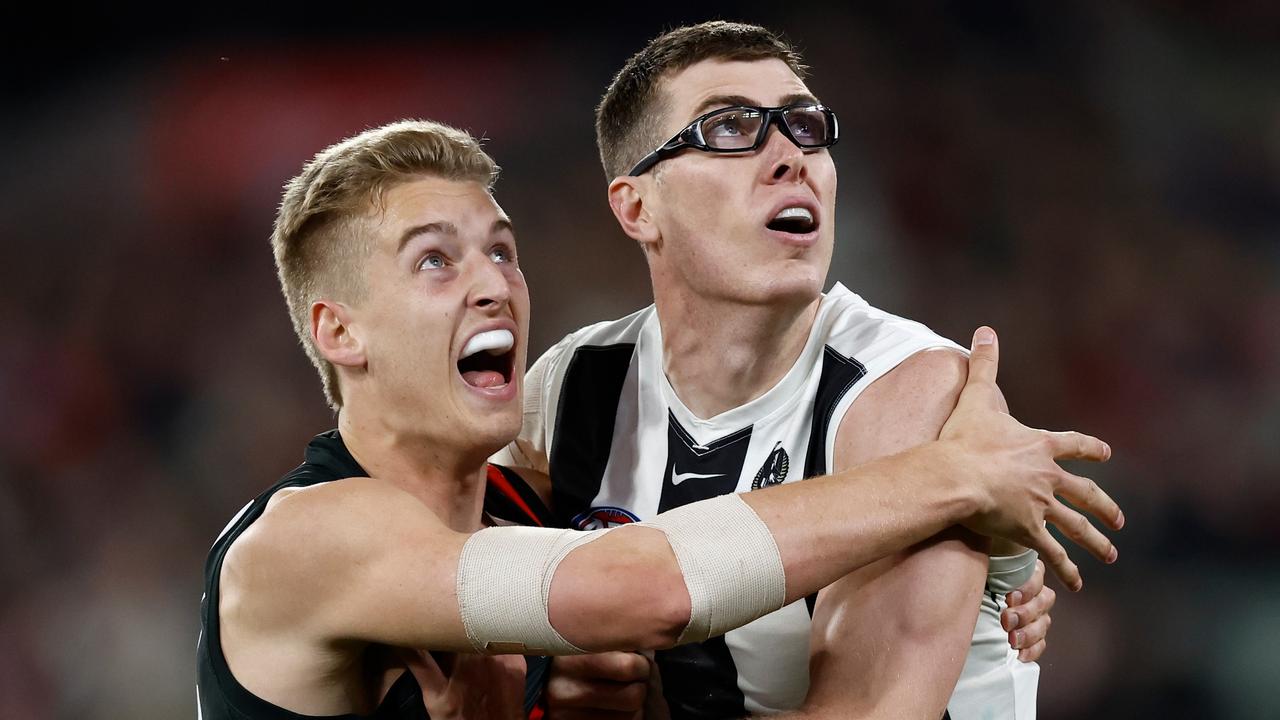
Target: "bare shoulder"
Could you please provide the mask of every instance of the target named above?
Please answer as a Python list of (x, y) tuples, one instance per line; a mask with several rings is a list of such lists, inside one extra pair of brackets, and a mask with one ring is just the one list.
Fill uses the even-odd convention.
[(915, 353), (871, 384), (854, 402), (841, 422), (837, 437), (836, 467), (848, 467), (901, 451), (934, 439), (954, 408), (967, 377), (968, 361), (964, 353), (948, 348), (934, 348)]
[(443, 527), (434, 514), (409, 494), (388, 482), (362, 477), (282, 490), (271, 500), (264, 511), (229, 548), (223, 564), (220, 581), (224, 615), (242, 612), (244, 618), (286, 623), (305, 619), (305, 604), (322, 605), (327, 589), (341, 587), (342, 574), (355, 567), (395, 529), (409, 525), (421, 532), (429, 532), (432, 526)]
[(228, 554), (228, 563), (236, 556), (251, 555), (269, 557), (299, 552), (308, 549), (327, 550), (352, 539), (350, 535), (383, 513), (413, 498), (390, 483), (366, 477), (354, 477), (305, 487), (281, 489), (268, 503), (262, 515), (236, 540)]

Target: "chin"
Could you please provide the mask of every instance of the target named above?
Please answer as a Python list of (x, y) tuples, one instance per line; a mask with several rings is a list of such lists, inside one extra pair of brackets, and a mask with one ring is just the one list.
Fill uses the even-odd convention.
[(753, 296), (753, 300), (761, 304), (796, 304), (805, 305), (818, 299), (821, 294), (825, 276), (816, 269), (809, 267), (790, 268), (759, 279), (749, 291)]
[(487, 456), (498, 451), (516, 439), (522, 426), (522, 419), (520, 409), (517, 405), (514, 412), (503, 411), (494, 413), (478, 418), (471, 424), (472, 428), (470, 442), (484, 446)]

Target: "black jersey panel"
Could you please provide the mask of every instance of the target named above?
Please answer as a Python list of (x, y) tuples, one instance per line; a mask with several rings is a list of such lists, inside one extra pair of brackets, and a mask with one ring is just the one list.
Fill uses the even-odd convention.
[(804, 478), (825, 475), (832, 471), (827, 467), (825, 454), (832, 416), (836, 407), (845, 395), (866, 373), (866, 367), (854, 358), (841, 355), (829, 346), (825, 346), (820, 379), (816, 394), (808, 449), (806, 455)]
[(745, 715), (745, 698), (738, 685), (738, 672), (726, 642), (722, 636), (701, 643), (691, 644), (656, 652), (655, 656), (659, 669), (664, 693), (672, 720), (723, 720), (727, 718), (739, 718)]
[(702, 446), (698, 445), (672, 413), (668, 414), (668, 454), (658, 512), (662, 512), (694, 502), (732, 493), (737, 487), (751, 439), (752, 427), (748, 426)]
[(609, 457), (620, 396), (634, 352), (634, 342), (604, 346), (586, 346), (578, 348), (571, 358), (561, 387), (554, 438), (549, 457), (550, 473), (553, 483), (552, 504), (558, 526), (567, 527), (575, 516), (588, 508), (593, 498), (598, 494)]

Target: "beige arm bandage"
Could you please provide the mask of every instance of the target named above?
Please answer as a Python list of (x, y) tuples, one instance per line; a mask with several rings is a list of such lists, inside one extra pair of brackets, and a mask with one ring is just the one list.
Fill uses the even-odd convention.
[(641, 525), (663, 530), (679, 564), (692, 602), (690, 620), (676, 644), (699, 642), (725, 633), (782, 607), (786, 597), (784, 569), (776, 542), (766, 525), (737, 493), (672, 509)]
[(469, 640), (477, 652), (489, 654), (569, 655), (587, 652), (565, 640), (550, 623), (548, 612), (549, 592), (556, 568), (567, 554), (575, 548), (602, 537), (608, 530), (585, 532), (527, 527), (496, 527), (484, 529), (472, 535), (464, 545), (459, 561), (456, 589), (462, 621)]
[[(670, 510), (641, 525), (663, 531), (678, 563), (691, 600), (690, 620), (676, 644), (696, 642), (725, 633), (781, 607), (785, 599), (785, 574), (777, 546), (764, 521), (737, 495), (727, 495)], [(524, 527), (485, 528), (471, 536), (465, 544), (459, 562), (456, 588), (462, 622), (471, 644), (478, 652), (562, 655), (585, 653), (561, 636), (550, 623), (548, 606), (551, 584), (558, 564), (574, 549), (619, 528), (587, 532)]]

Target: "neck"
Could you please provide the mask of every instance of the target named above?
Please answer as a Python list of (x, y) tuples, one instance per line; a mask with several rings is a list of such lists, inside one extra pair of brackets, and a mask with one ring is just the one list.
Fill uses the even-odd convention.
[(443, 452), (450, 444), (446, 441), (392, 426), (376, 413), (363, 412), (347, 404), (339, 411), (338, 422), (339, 431), (348, 450), (370, 477), (391, 483), (417, 498), (435, 513), (449, 527), (460, 532), (472, 532), (481, 528), (487, 455), (481, 453), (462, 454)]
[(758, 398), (778, 383), (798, 359), (806, 343), (820, 303), (820, 297), (805, 303), (747, 304), (695, 297), (691, 292), (655, 293), (657, 310), (663, 338), (664, 372), (680, 400), (699, 418), (709, 418)]

